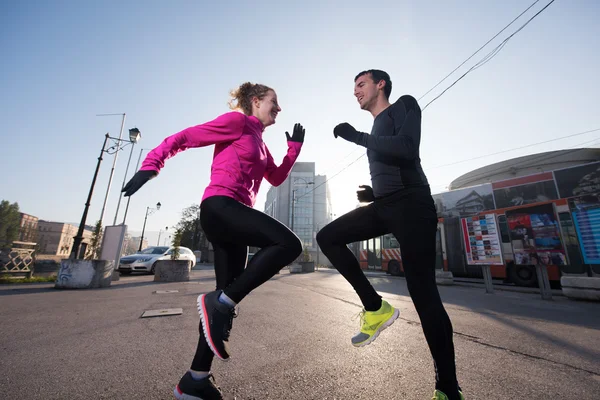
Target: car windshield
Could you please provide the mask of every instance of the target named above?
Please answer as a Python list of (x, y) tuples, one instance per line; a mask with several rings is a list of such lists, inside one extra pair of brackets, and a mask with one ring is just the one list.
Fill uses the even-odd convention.
[(156, 254), (154, 255), (162, 254), (169, 249), (167, 248), (169, 247), (149, 247), (139, 252), (138, 254)]

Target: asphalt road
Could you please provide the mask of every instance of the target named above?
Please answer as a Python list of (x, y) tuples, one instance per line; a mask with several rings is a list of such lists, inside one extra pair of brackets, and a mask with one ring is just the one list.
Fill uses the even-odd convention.
[[(193, 270), (191, 282), (182, 283), (154, 283), (152, 275), (123, 277), (107, 289), (61, 291), (48, 284), (0, 286), (0, 372), (0, 399), (172, 399), (173, 387), (191, 363), (198, 337), (197, 295), (214, 289), (214, 275), (211, 269)], [(213, 371), (218, 383), (231, 399), (430, 399), (433, 391), (433, 366), (417, 315), (411, 302), (403, 279), (383, 276), (369, 277), (381, 294), (401, 311), (400, 319), (368, 347), (357, 349), (350, 345), (350, 337), (358, 330), (358, 319), (352, 319), (360, 310), (357, 296), (338, 273), (328, 270), (307, 274), (279, 274), (243, 300), (231, 337), (232, 359), (228, 362), (215, 361)], [(600, 398), (600, 303), (575, 302), (559, 296), (547, 302), (534, 294), (507, 292), (485, 293), (483, 289), (454, 286), (439, 289), (454, 326), (458, 376), (467, 399), (568, 399), (579, 400)], [(153, 318), (139, 318), (146, 309), (183, 308), (183, 315)], [(178, 293), (156, 294), (155, 290), (178, 290)]]

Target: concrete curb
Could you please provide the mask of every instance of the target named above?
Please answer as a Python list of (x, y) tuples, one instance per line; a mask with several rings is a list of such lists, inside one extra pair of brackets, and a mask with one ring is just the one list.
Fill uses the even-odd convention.
[(563, 294), (567, 297), (573, 299), (600, 301), (600, 277), (565, 276), (561, 276), (561, 283)]
[[(514, 286), (502, 285), (497, 282), (494, 282), (493, 290), (527, 294), (540, 294), (539, 288), (520, 287)], [(453, 278), (453, 286), (458, 287), (462, 287), (478, 289), (485, 291), (485, 284), (483, 281), (479, 282), (474, 281), (470, 282), (465, 281), (460, 278)], [(379, 272), (370, 270), (366, 270), (364, 274), (368, 277), (380, 278), (397, 279), (405, 280), (405, 277), (394, 277), (383, 272)], [(562, 296), (564, 295), (561, 290), (552, 289), (553, 296)], [(336, 273), (335, 270), (325, 268), (318, 271), (321, 272), (325, 272)], [(440, 286), (446, 286), (445, 284)]]
[(453, 275), (451, 271), (437, 270), (437, 268), (435, 272), (436, 278), (436, 283), (439, 285), (454, 285), (454, 280)]

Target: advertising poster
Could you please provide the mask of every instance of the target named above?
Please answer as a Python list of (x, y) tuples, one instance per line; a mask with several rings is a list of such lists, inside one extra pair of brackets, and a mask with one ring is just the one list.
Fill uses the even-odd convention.
[(495, 216), (493, 213), (480, 216), (461, 218), (467, 261), (468, 265), (503, 265), (502, 251)]
[(434, 195), (434, 199), (439, 217), (447, 218), (448, 217), (467, 217), (484, 211), (491, 210), (495, 208), (491, 184), (484, 184), (482, 185), (449, 191)]
[(506, 216), (509, 227), (509, 233), (514, 255), (515, 264), (522, 265), (534, 265), (538, 264), (547, 265), (566, 265), (566, 259), (564, 250), (560, 235), (559, 225), (554, 210), (553, 203), (506, 211)]
[(572, 198), (569, 203), (572, 212), (574, 224), (585, 264), (600, 264), (600, 195), (589, 195), (580, 197)]
[(554, 175), (559, 191), (560, 198), (567, 198), (577, 196), (592, 195), (600, 193), (600, 162), (596, 162), (560, 170), (554, 171)]
[(555, 184), (553, 180), (545, 180), (547, 181), (530, 183), (516, 186), (499, 188), (494, 190), (494, 196), (497, 208), (505, 208), (524, 205), (541, 202), (544, 202), (557, 199), (558, 195), (556, 189)]

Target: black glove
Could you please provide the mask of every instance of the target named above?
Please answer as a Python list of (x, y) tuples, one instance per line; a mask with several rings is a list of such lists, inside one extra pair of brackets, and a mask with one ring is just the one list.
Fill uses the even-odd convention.
[(358, 143), (361, 133), (357, 131), (353, 126), (348, 123), (341, 123), (334, 128), (334, 137), (336, 138), (339, 136), (346, 140), (351, 142)]
[(376, 199), (375, 198), (372, 187), (371, 187), (367, 185), (358, 186), (364, 190), (358, 190), (357, 193), (357, 197), (360, 203), (365, 203), (372, 202)]
[(305, 134), (305, 130), (301, 124), (297, 122), (294, 126), (293, 133), (291, 137), (287, 131), (285, 133), (288, 141), (298, 142), (303, 143), (304, 141)]
[(146, 170), (140, 170), (135, 174), (125, 186), (122, 190), (122, 192), (125, 192), (124, 196), (130, 196), (138, 190), (149, 180), (153, 178), (157, 175), (156, 171)]

